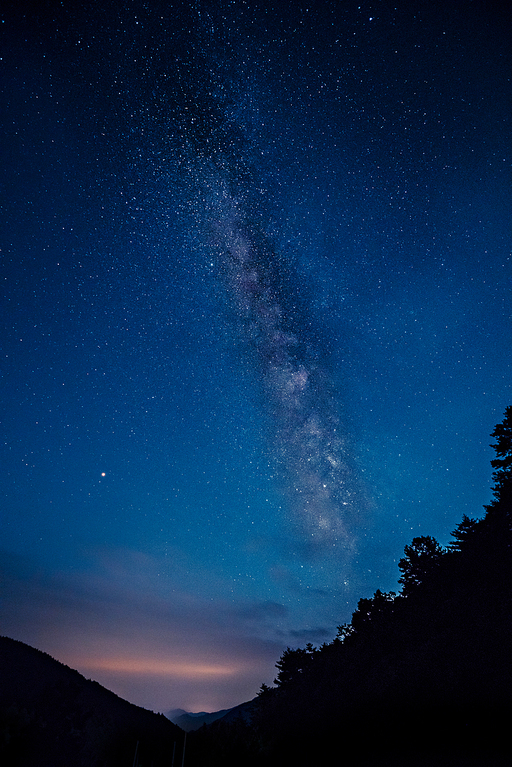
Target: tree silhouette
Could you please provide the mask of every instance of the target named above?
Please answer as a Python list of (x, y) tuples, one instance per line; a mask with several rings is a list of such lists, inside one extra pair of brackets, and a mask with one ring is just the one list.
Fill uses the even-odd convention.
[(478, 531), (478, 527), (481, 521), (471, 518), (464, 514), (462, 520), (451, 534), (455, 540), (449, 543), (448, 546), (449, 551), (454, 552), (459, 552), (467, 548), (469, 543), (474, 541)]
[(353, 613), (351, 626), (353, 631), (358, 633), (367, 632), (372, 628), (379, 628), (384, 618), (390, 613), (392, 605), (396, 597), (396, 593), (392, 592), (384, 593), (378, 588), (372, 598), (363, 598), (359, 600), (357, 610)]
[(279, 671), (274, 683), (280, 686), (286, 685), (300, 680), (301, 676), (311, 667), (313, 656), (316, 651), (312, 644), (308, 643), (305, 648), (292, 649), (288, 647), (284, 652), (280, 659), (276, 664)]
[(402, 574), (398, 581), (403, 587), (402, 592), (405, 597), (422, 584), (429, 581), (433, 576), (440, 562), (446, 551), (432, 536), (422, 536), (414, 538), (411, 545), (406, 545), (404, 551), (405, 557), (399, 560), (398, 566)]
[(496, 457), (493, 461), (494, 498), (481, 519), (464, 516), (452, 534), (453, 540), (445, 549), (431, 536), (415, 537), (399, 562), (401, 593), (376, 591), (373, 597), (360, 599), (350, 622), (339, 626), (336, 638), (316, 649), (310, 644), (301, 649), (286, 649), (277, 664), (276, 687), (262, 686), (253, 722), (257, 754), (253, 765), (269, 767), (292, 763), (297, 767), (318, 767), (329, 762), (340, 743), (344, 744), (343, 763), (350, 767), (380, 767), (386, 765), (417, 767), (428, 765), (512, 765), (512, 750), (505, 713), (512, 709), (512, 440), (512, 407), (508, 407), (503, 421), (492, 432)]
[(493, 476), (495, 483), (493, 489), (494, 499), (486, 509), (492, 515), (497, 509), (507, 522), (509, 530), (511, 526), (512, 502), (512, 405), (506, 408), (504, 421), (497, 425), (491, 435), (496, 438), (496, 442), (490, 445), (494, 448), (497, 457), (490, 462), (494, 469)]

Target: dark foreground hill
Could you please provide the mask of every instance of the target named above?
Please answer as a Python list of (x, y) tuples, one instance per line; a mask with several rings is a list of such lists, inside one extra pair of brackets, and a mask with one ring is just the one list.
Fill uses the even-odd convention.
[(6, 637), (0, 637), (0, 764), (10, 767), (119, 767), (134, 764), (136, 748), (138, 763), (166, 767), (171, 764), (174, 744), (176, 742), (176, 753), (181, 756), (184, 733), (163, 716), (133, 705), (46, 654), (23, 643)]

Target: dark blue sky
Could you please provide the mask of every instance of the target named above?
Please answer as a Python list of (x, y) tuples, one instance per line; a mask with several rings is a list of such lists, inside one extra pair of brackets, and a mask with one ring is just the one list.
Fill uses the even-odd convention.
[(1, 226), (2, 302), (1, 632), (45, 650), (132, 701), (153, 709), (215, 710), (247, 700), (274, 677), (274, 664), (285, 647), (330, 641), (364, 595), (397, 588), (398, 560), (414, 536), (431, 534), (445, 544), (462, 515), (479, 516), (491, 493), (490, 433), (511, 401), (511, 63), (508, 18), (485, 3), (377, 2), (266, 3), (219, 0), (194, 4), (132, 1), (49, 3), (30, 13), (13, 7), (2, 18)]

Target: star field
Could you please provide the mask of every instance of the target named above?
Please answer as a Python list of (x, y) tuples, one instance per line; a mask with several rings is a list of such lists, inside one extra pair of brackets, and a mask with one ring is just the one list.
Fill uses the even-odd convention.
[(2, 16), (1, 220), (2, 306), (1, 632), (48, 652), (135, 703), (157, 710), (215, 710), (246, 701), (275, 676), (274, 664), (285, 647), (330, 641), (364, 596), (397, 588), (397, 561), (414, 536), (429, 534), (445, 543), (463, 514), (478, 516), (491, 494), (490, 433), (511, 400), (510, 351), (511, 233), (510, 49), (506, 16), (479, 4), (314, 3), (282, 4), (220, 0), (189, 3), (50, 3), (30, 13), (11, 7)]

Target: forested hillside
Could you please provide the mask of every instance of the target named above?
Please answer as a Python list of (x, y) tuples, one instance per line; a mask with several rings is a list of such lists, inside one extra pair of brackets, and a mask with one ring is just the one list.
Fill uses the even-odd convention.
[[(512, 763), (509, 715), (512, 699), (512, 405), (494, 431), (493, 498), (481, 518), (462, 517), (445, 549), (431, 535), (414, 538), (400, 561), (399, 593), (375, 591), (374, 597), (360, 600), (349, 624), (340, 625), (336, 638), (320, 647), (288, 648), (278, 661), (274, 688), (263, 685), (249, 717), (216, 722), (188, 735), (185, 763), (190, 767), (279, 767), (322, 767), (339, 764), (348, 767), (482, 767), (496, 767)], [(179, 759), (183, 757), (183, 733), (164, 718), (130, 704), (39, 651), (0, 636), (0, 759), (13, 767), (70, 765), (169, 764), (176, 742)]]
[(512, 701), (512, 406), (493, 432), (495, 450), (493, 499), (478, 520), (464, 515), (446, 549), (430, 536), (414, 538), (400, 561), (400, 593), (376, 591), (372, 598), (360, 600), (349, 624), (341, 625), (334, 640), (318, 648), (287, 649), (277, 663), (275, 687), (262, 686), (253, 724), (218, 725), (198, 733), (192, 747), (198, 764), (235, 764), (242, 758), (245, 764), (324, 766), (328, 764), (359, 765), (509, 765), (512, 754), (508, 717)]
[(183, 732), (163, 716), (131, 704), (95, 682), (84, 678), (80, 673), (57, 661), (47, 654), (16, 640), (0, 636), (0, 765), (7, 767), (121, 767), (128, 765), (162, 767), (170, 765), (174, 750), (181, 755), (183, 748)]

